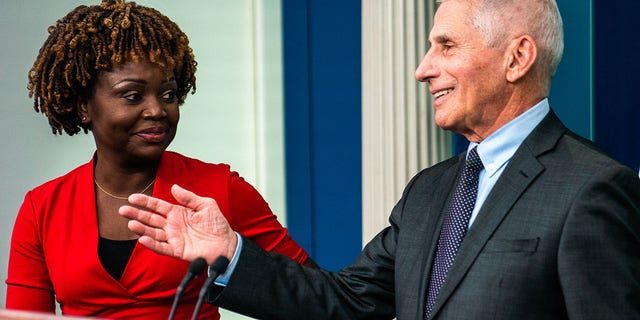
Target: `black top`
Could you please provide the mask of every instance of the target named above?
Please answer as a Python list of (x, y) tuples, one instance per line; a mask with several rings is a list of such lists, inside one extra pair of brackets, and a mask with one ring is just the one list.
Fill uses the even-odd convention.
[(105, 270), (115, 279), (119, 281), (123, 273), (137, 241), (136, 239), (130, 240), (113, 240), (99, 237), (98, 252), (98, 256)]

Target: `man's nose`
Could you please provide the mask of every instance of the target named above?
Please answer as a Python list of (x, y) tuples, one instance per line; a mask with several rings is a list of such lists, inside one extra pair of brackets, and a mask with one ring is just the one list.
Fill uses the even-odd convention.
[(424, 56), (416, 70), (414, 75), (417, 81), (426, 82), (430, 79), (437, 76), (437, 69), (433, 63), (434, 59), (430, 49)]

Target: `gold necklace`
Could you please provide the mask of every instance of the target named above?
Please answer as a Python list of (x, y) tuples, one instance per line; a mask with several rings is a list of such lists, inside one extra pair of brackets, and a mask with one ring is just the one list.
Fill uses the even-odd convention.
[[(98, 180), (94, 178), (94, 181), (96, 185), (99, 189), (100, 190), (107, 195), (115, 199), (123, 200), (127, 200), (128, 199), (128, 195), (127, 197), (119, 196), (113, 194), (104, 189), (97, 181)], [(147, 191), (154, 183), (155, 181), (155, 179), (154, 179), (141, 191), (137, 193), (143, 193)]]

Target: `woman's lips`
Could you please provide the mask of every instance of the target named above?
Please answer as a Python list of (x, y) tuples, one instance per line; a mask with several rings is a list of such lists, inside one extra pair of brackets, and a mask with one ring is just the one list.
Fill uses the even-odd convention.
[(165, 128), (149, 128), (151, 129), (146, 129), (141, 131), (136, 134), (138, 136), (144, 141), (148, 143), (157, 143), (161, 142), (165, 139), (168, 130)]

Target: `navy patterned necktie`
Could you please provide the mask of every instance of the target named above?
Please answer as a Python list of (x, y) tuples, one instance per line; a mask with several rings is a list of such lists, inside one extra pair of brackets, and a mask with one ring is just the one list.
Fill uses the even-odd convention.
[(432, 269), (429, 283), (425, 313), (425, 319), (429, 318), (439, 292), (446, 278), (449, 269), (453, 263), (458, 250), (468, 229), (468, 225), (477, 197), (479, 173), (483, 168), (483, 164), (477, 153), (476, 146), (470, 151), (464, 167), (462, 175), (460, 176), (453, 194), (449, 203), (442, 227), (440, 231), (440, 236), (437, 245), (437, 250), (436, 255)]

